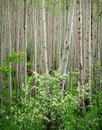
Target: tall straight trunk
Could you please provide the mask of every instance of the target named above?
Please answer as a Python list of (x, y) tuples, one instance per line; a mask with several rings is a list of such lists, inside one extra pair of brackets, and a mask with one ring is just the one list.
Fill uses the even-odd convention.
[(83, 17), (82, 15), (83, 19), (83, 46), (84, 56), (83, 67), (84, 81), (85, 83), (86, 70), (86, 42), (87, 44), (86, 39), (86, 24), (87, 20), (85, 19), (87, 19), (86, 14), (86, 1), (84, 0), (83, 3), (84, 4), (83, 7)]
[(83, 110), (84, 106), (84, 93), (83, 95), (84, 91), (83, 93), (84, 88), (83, 75), (83, 57), (82, 53), (83, 55), (82, 50), (82, 11), (81, 6), (82, 0), (77, 0), (77, 4), (78, 16), (78, 66), (79, 70), (78, 81), (78, 87), (80, 99), (81, 103), (79, 104), (82, 106), (80, 106)]
[[(19, 46), (20, 38), (19, 40), (20, 36), (19, 38), (20, 26), (20, 17), (19, 19), (20, 15), (19, 6), (19, 2), (17, 1), (16, 5), (17, 3), (17, 12), (18, 10), (17, 15), (17, 22), (16, 26), (17, 30), (17, 34), (15, 35), (17, 35), (16, 48), (16, 52), (18, 55), (19, 51)], [(19, 64), (16, 64), (16, 99), (18, 102), (18, 95), (19, 81)]]
[(97, 58), (99, 65), (100, 63), (100, 59), (101, 61), (100, 56), (101, 56), (100, 53), (100, 48), (101, 50), (100, 44), (101, 40), (100, 42), (100, 31), (99, 33), (100, 27), (100, 6), (99, 2), (100, 4), (99, 0), (97, 0), (97, 18), (98, 16), (97, 21)]
[(92, 32), (91, 28), (92, 30), (91, 22), (92, 24), (91, 19), (91, 2), (93, 1), (89, 0), (88, 2), (90, 3), (88, 3), (89, 7), (89, 19), (88, 17), (89, 23), (88, 22), (89, 28), (89, 54), (88, 52), (89, 56), (89, 82), (90, 96), (90, 100), (91, 98), (91, 85), (92, 83), (91, 84), (92, 80), (91, 82), (92, 78), (92, 43), (91, 42), (92, 38), (91, 37), (92, 33), (91, 30)]
[(73, 30), (74, 20), (74, 12), (75, 0), (72, 0), (71, 3), (70, 7), (69, 16), (70, 18), (68, 22), (69, 22), (68, 28), (66, 34), (65, 41), (64, 42), (64, 46), (62, 54), (62, 58), (60, 66), (59, 70), (60, 68), (60, 73), (62, 74), (66, 74), (67, 65), (68, 63), (69, 49), (71, 41), (72, 34)]
[(58, 67), (60, 67), (61, 59), (61, 51), (62, 37), (62, 12), (61, 7), (62, 5), (60, 0), (59, 1), (59, 20), (58, 18), (59, 22), (59, 36), (58, 49)]
[[(52, 16), (50, 12), (48, 12), (47, 19), (47, 28), (50, 28), (48, 29), (47, 30), (47, 37), (48, 49), (48, 53), (49, 51), (48, 56), (48, 66), (50, 71), (53, 65), (52, 58), (53, 60), (52, 56), (53, 57), (52, 53), (53, 55), (52, 44), (52, 39), (51, 32), (53, 31), (51, 31), (53, 27), (53, 25), (51, 25), (51, 16)], [(48, 2), (49, 7), (47, 8), (50, 8), (50, 4)], [(52, 10), (51, 9), (51, 11), (52, 11)], [(53, 22), (52, 21), (52, 23), (53, 23)]]
[(35, 2), (35, 6), (34, 4), (35, 8), (33, 6), (33, 19), (34, 33), (34, 71), (37, 72), (37, 19), (36, 15), (37, 17), (37, 13), (36, 0)]
[(85, 64), (84, 62), (85, 66), (85, 73), (86, 75), (84, 76), (87, 76), (87, 78), (88, 81), (88, 77), (87, 74), (88, 74), (89, 61), (88, 57), (89, 47), (89, 26), (88, 22), (90, 22), (88, 20), (89, 14), (88, 1), (85, 1), (85, 8), (86, 18), (85, 16), (86, 21), (85, 24), (86, 22), (85, 26), (86, 30), (85, 37), (85, 44), (86, 44), (84, 49), (86, 49), (83, 51), (87, 51), (83, 54), (85, 54)]
[(39, 52), (41, 52), (39, 56), (40, 62), (39, 60), (40, 64), (39, 71), (40, 73), (44, 73), (43, 70), (44, 72), (43, 67), (44, 69), (43, 64), (43, 32), (42, 19), (40, 19), (40, 18), (42, 14), (41, 15), (42, 11), (41, 7), (42, 8), (41, 6), (42, 6), (42, 5), (39, 7), (39, 12), (38, 10), (39, 14), (38, 12), (39, 17), (38, 18), (38, 24), (40, 29), (39, 30), (38, 37), (39, 35), (38, 42), (40, 43), (39, 46)]
[[(9, 94), (8, 98), (8, 102), (9, 114), (11, 114), (10, 110), (12, 105), (12, 83), (11, 74), (11, 70), (9, 74), (8, 85), (8, 96)], [(11, 41), (11, 15), (10, 8), (11, 10), (10, 4), (11, 6), (10, 0), (8, 0), (8, 17), (9, 31), (9, 55), (11, 55), (12, 42)], [(10, 70), (12, 67), (10, 62), (9, 65)]]
[(42, 69), (43, 73), (48, 73), (48, 66), (47, 53), (47, 47), (46, 34), (46, 21), (45, 8), (45, 0), (42, 0), (42, 13), (43, 17), (42, 15), (43, 29), (43, 48), (42, 46), (43, 52), (42, 61), (43, 71)]
[[(34, 55), (33, 58), (33, 63), (34, 61), (33, 65), (34, 71), (37, 72), (37, 64), (38, 62), (37, 57), (38, 59), (37, 52), (38, 51), (37, 44), (37, 1), (35, 0), (34, 3), (35, 1), (33, 9), (33, 22), (34, 36), (34, 44), (33, 45), (34, 49), (33, 47), (34, 51), (33, 49), (34, 54), (32, 55)], [(34, 94), (35, 97), (37, 95), (37, 91), (36, 88), (35, 88), (33, 92)], [(34, 84), (36, 87), (37, 84), (37, 82), (35, 78)]]
[[(1, 20), (1, 30), (0, 28), (1, 32), (1, 39), (0, 43), (1, 41), (0, 48), (0, 66), (4, 65), (3, 64), (3, 60), (4, 50), (4, 46), (3, 43), (4, 45), (3, 40), (3, 34), (4, 30), (3, 32), (4, 27), (3, 29), (3, 24), (4, 20), (3, 22), (4, 12), (4, 7), (3, 3), (4, 5), (3, 0), (2, 1), (2, 7)], [(3, 74), (4, 73), (0, 72), (0, 97), (1, 109), (3, 106), (3, 93), (4, 83), (3, 78)]]
[(24, 0), (24, 23), (23, 27), (24, 31), (24, 50), (25, 54), (24, 59), (24, 84), (25, 88), (27, 84), (27, 65), (26, 67), (27, 61), (27, 51), (26, 53), (27, 47), (27, 2), (28, 1)]
[[(24, 35), (23, 22), (23, 11), (22, 12), (19, 17), (20, 17), (20, 26), (19, 24), (20, 28), (19, 32), (20, 30), (19, 35), (19, 39), (20, 37), (19, 43), (20, 41), (19, 46), (19, 50), (20, 52), (24, 52)], [(23, 67), (24, 69), (23, 64), (21, 61), (19, 64), (19, 85), (22, 86), (22, 82), (24, 82), (23, 79), (23, 72), (24, 71)], [(22, 4), (21, 9), (19, 9), (20, 11), (24, 9), (22, 8), (24, 8)], [(23, 60), (23, 62), (24, 62), (24, 61)]]
[[(76, 0), (71, 0), (71, 3), (69, 13), (69, 18), (71, 18), (67, 20), (69, 20), (68, 23), (69, 23), (68, 28), (67, 30), (65, 39), (64, 44), (64, 48), (63, 49), (61, 62), (59, 70), (61, 74), (66, 74), (67, 72), (66, 73), (68, 63), (69, 49), (71, 43), (71, 39), (73, 30), (74, 20), (74, 9)], [(65, 88), (66, 81), (63, 81), (63, 82), (60, 87), (61, 87), (61, 88), (62, 98), (63, 96), (63, 92)]]
[[(50, 57), (51, 62), (51, 65), (50, 66), (54, 66), (54, 62), (55, 52), (54, 45), (55, 47), (55, 42), (56, 38), (55, 37), (55, 31), (56, 25), (54, 15), (55, 6), (54, 8), (54, 1), (53, 3), (52, 6), (53, 4), (52, 11), (52, 24), (51, 28), (52, 26), (51, 31), (51, 43), (50, 50), (51, 54), (50, 52), (51, 56)], [(53, 68), (54, 67), (52, 67), (52, 68)]]

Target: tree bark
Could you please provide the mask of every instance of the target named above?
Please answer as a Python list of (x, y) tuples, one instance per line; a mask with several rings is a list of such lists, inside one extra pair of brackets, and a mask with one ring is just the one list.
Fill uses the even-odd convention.
[[(67, 30), (65, 39), (64, 44), (64, 48), (63, 49), (61, 62), (59, 70), (61, 74), (66, 74), (67, 67), (68, 63), (69, 49), (71, 43), (71, 39), (73, 30), (74, 20), (74, 14), (75, 0), (71, 0), (71, 3), (69, 13), (69, 18), (71, 18), (67, 20), (69, 20), (68, 23), (69, 23), (68, 28)], [(62, 93), (61, 91), (62, 94), (62, 98), (63, 96), (63, 92), (65, 87), (66, 81), (63, 81), (63, 82), (60, 87), (61, 87)]]
[[(8, 96), (9, 94), (8, 98), (8, 102), (9, 114), (11, 114), (11, 111), (10, 111), (12, 104), (12, 83), (11, 72), (10, 70), (8, 81)], [(9, 55), (11, 56), (12, 40), (11, 42), (11, 16), (10, 13), (11, 15), (10, 8), (11, 10), (10, 4), (10, 0), (8, 0), (8, 17), (9, 31)], [(9, 63), (9, 67), (12, 71), (11, 67), (12, 69), (11, 63)]]
[(47, 47), (46, 34), (46, 20), (45, 7), (45, 0), (42, 0), (42, 13), (43, 17), (42, 15), (43, 29), (43, 48), (42, 46), (43, 52), (42, 59), (42, 63), (43, 71), (42, 69), (43, 73), (48, 73), (48, 66), (47, 53)]
[(27, 62), (27, 51), (26, 53), (27, 49), (27, 2), (28, 1), (24, 0), (24, 23), (23, 27), (24, 31), (24, 54), (25, 52), (24, 61), (24, 84), (25, 88), (27, 84), (27, 64), (26, 66)]
[(82, 45), (82, 10), (81, 6), (82, 0), (77, 0), (77, 4), (78, 16), (78, 66), (79, 70), (78, 81), (78, 88), (80, 99), (80, 106), (83, 110), (84, 106), (84, 88), (83, 73), (83, 60)]

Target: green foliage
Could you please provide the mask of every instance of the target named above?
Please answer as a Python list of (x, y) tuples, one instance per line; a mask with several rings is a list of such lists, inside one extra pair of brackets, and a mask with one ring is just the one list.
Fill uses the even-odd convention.
[(31, 67), (31, 62), (29, 60), (27, 63), (27, 67)]
[(4, 64), (3, 66), (0, 66), (0, 72), (1, 72), (6, 76), (8, 76), (11, 70), (12, 69), (8, 66)]
[(18, 53), (13, 52), (12, 54), (6, 57), (6, 63), (12, 62), (10, 63), (15, 64), (16, 64), (21, 61), (23, 60), (25, 54), (23, 53), (25, 52), (21, 52), (17, 54)]
[(2, 66), (0, 66), (0, 72), (2, 72), (3, 73), (5, 77), (9, 76), (9, 75), (12, 70), (9, 65), (9, 63), (13, 64), (17, 64), (19, 62), (23, 60), (24, 54), (25, 53), (21, 52), (18, 54), (14, 52), (12, 54), (6, 57), (5, 61), (4, 61)]
[(102, 85), (102, 81), (101, 83), (102, 79), (102, 67), (99, 63), (96, 58), (94, 58), (93, 71), (93, 80), (92, 81), (93, 85), (92, 90), (93, 88), (93, 93), (98, 91), (101, 87)]
[(77, 102), (78, 104), (77, 100), (78, 101), (76, 97), (77, 96), (75, 96), (71, 94), (67, 94), (67, 95), (64, 99), (61, 105), (61, 122), (60, 129), (73, 130), (75, 130), (76, 124), (76, 118), (77, 120), (76, 116), (77, 108)]
[[(78, 99), (77, 95), (74, 91), (74, 86), (71, 93), (68, 88), (67, 90), (66, 88), (65, 95), (62, 101), (61, 96), (62, 98), (61, 93), (59, 86), (59, 82), (67, 79), (69, 75), (61, 75), (57, 72), (56, 71), (51, 74), (53, 75), (47, 74), (40, 75), (34, 71), (32, 77), (28, 77), (28, 84), (26, 87), (22, 86), (20, 90), (20, 94), (19, 101), (17, 102), (13, 101), (13, 105), (11, 109), (12, 115), (10, 118), (7, 113), (7, 108), (5, 104), (3, 109), (4, 110), (0, 109), (0, 115), (4, 117), (2, 119), (0, 122), (0, 128), (2, 128), (2, 130), (26, 130), (44, 130), (50, 128), (48, 129), (55, 130), (101, 130), (102, 126), (101, 124), (102, 118), (102, 104), (101, 100), (102, 96), (102, 92), (96, 93), (99, 95), (93, 95), (92, 100), (93, 98), (92, 103), (88, 111), (85, 111), (83, 115), (79, 114), (78, 109)], [(72, 84), (76, 86), (76, 78), (77, 70), (76, 73), (72, 72), (72, 80), (75, 82)], [(21, 95), (25, 93), (25, 96)]]
[[(102, 108), (102, 101), (101, 103), (102, 95), (102, 91), (98, 93), (99, 97), (97, 99), (97, 95), (93, 95), (92, 99), (93, 99), (90, 107), (88, 111), (85, 111), (84, 115), (82, 116), (78, 115), (77, 118), (77, 122), (76, 129), (81, 130), (101, 130), (102, 128), (101, 121), (102, 123), (102, 112), (101, 114), (102, 110), (101, 112)], [(100, 107), (97, 103), (98, 103), (97, 100), (99, 100)]]

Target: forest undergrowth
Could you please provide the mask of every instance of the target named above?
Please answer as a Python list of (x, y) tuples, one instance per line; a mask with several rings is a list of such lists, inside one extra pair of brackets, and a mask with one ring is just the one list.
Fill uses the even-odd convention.
[[(85, 95), (84, 98), (85, 104), (82, 112), (80, 109), (79, 101), (78, 97), (79, 98), (77, 90), (77, 71), (72, 71), (72, 76), (71, 80), (72, 84), (72, 88), (69, 84), (70, 75), (63, 75), (63, 76), (56, 71), (53, 71), (52, 74), (47, 74), (39, 75), (38, 73), (34, 72), (33, 72), (32, 76), (28, 76), (27, 79), (28, 84), (25, 88), (23, 84), (19, 89), (19, 96), (18, 100), (16, 100), (15, 85), (13, 88), (12, 93), (12, 103), (11, 112), (10, 116), (9, 116), (7, 104), (8, 104), (7, 98), (8, 94), (8, 90), (6, 86), (4, 89), (3, 105), (0, 109), (0, 130), (101, 130), (102, 128), (102, 91), (101, 87), (97, 87), (102, 85), (102, 81), (97, 81), (99, 79), (95, 79), (94, 78), (93, 85), (98, 85), (99, 86), (94, 87), (93, 88), (92, 92), (91, 103), (89, 104), (87, 100), (87, 99), (88, 94), (87, 89), (88, 84), (85, 85), (86, 89), (84, 91)], [(60, 90), (59, 83), (64, 80), (67, 80), (67, 85), (65, 90), (64, 91), (64, 96), (62, 99), (62, 95)], [(5, 79), (5, 85), (7, 81)]]

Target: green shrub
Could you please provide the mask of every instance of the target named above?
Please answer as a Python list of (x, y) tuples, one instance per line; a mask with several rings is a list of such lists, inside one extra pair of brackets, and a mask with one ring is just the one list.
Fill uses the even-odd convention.
[[(20, 97), (18, 102), (14, 101), (11, 109), (11, 113), (12, 113), (10, 117), (8, 116), (6, 104), (4, 104), (3, 109), (0, 109), (0, 115), (2, 118), (2, 120), (0, 120), (0, 128), (2, 128), (2, 130), (47, 130), (45, 129), (54, 130), (101, 130), (102, 126), (101, 124), (102, 118), (102, 111), (101, 113), (102, 108), (102, 104), (101, 100), (102, 96), (102, 92), (101, 91), (95, 95), (92, 96), (92, 102), (88, 111), (84, 111), (83, 115), (80, 115), (78, 111), (78, 97), (76, 93), (75, 92), (75, 85), (73, 88), (71, 93), (67, 88), (65, 91), (65, 95), (63, 99), (61, 99), (61, 91), (59, 87), (59, 82), (65, 80), (68, 76), (66, 75), (62, 76), (57, 72), (53, 72), (52, 75), (48, 74), (46, 74), (40, 75), (34, 72), (33, 71), (33, 76), (28, 78), (28, 84), (26, 87), (22, 86), (20, 90)], [(75, 79), (74, 76), (73, 79)]]

